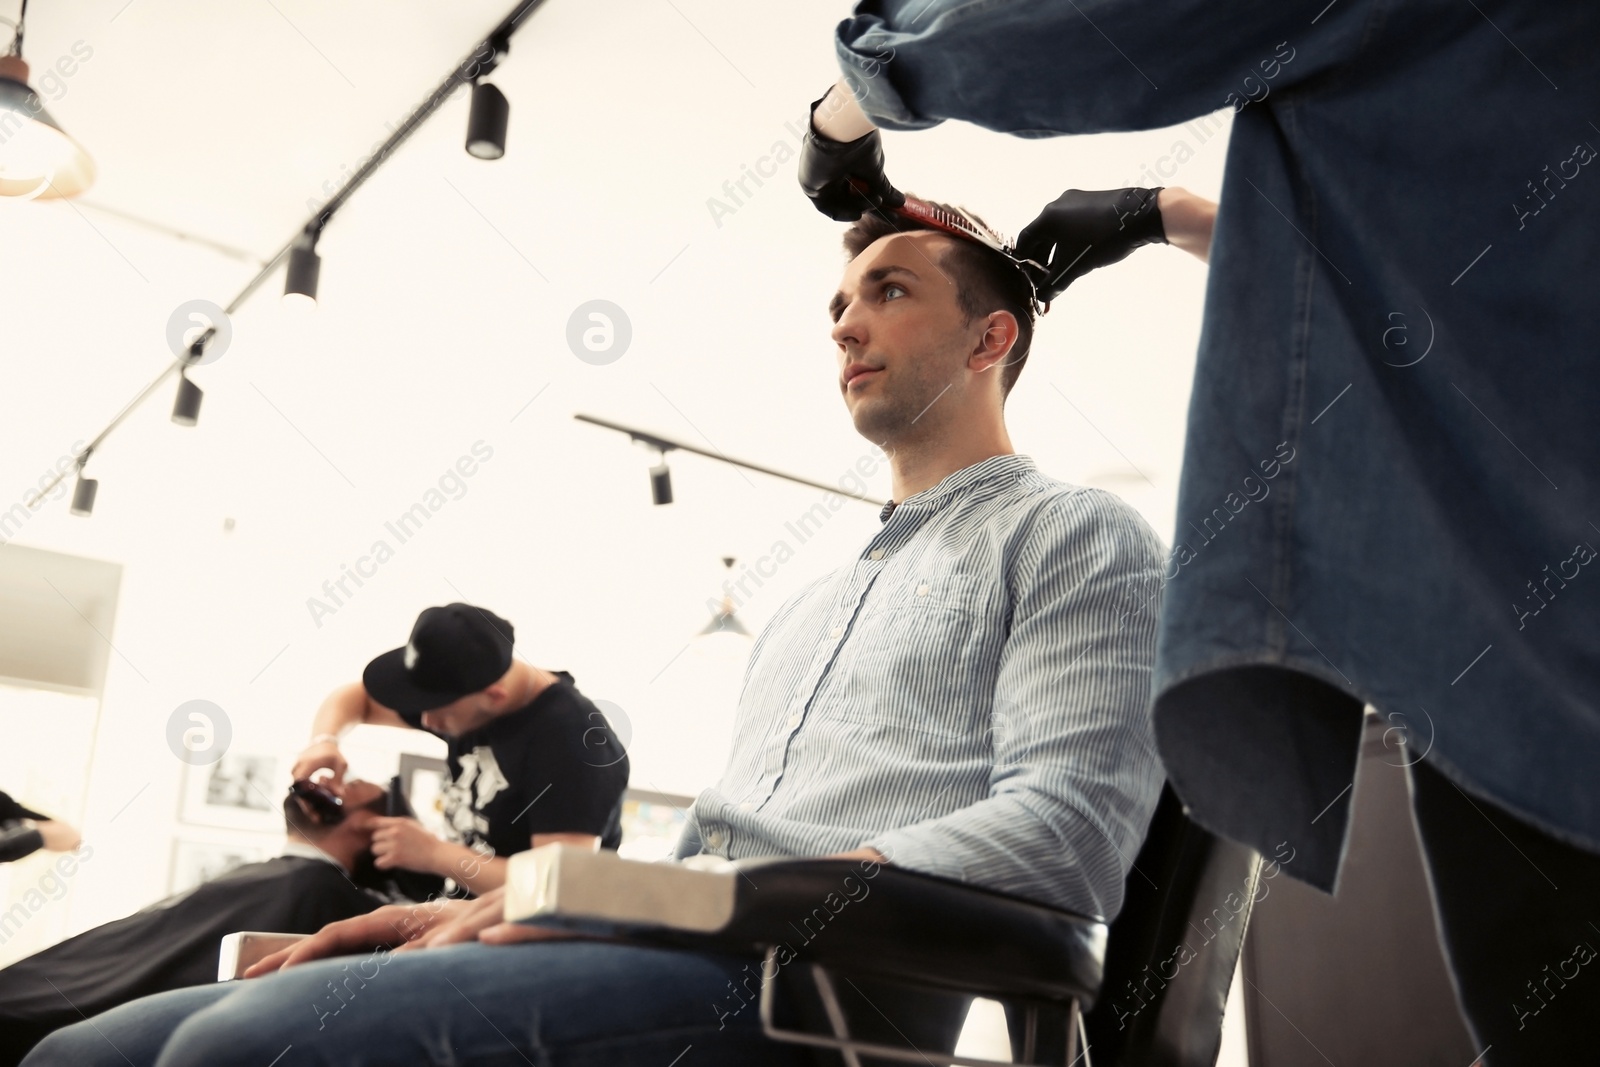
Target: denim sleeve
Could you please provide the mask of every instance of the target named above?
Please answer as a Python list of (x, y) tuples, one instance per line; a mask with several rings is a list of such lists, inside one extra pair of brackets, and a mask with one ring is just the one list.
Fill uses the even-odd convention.
[(1226, 107), (1238, 110), (1278, 89), (1304, 81), (1348, 59), (1359, 46), (1373, 0), (1335, 0), (1321, 13), (1275, 0), (929, 0), (859, 0), (852, 17), (838, 24), (835, 44), (843, 73), (862, 107), (877, 126), (890, 130), (921, 130), (953, 118), (1025, 138), (1166, 127)]
[(1085, 488), (1046, 503), (1017, 550), (1011, 576), (1013, 607), (1009, 634), (1002, 653), (991, 719), (993, 760), (989, 797), (943, 816), (885, 833), (867, 841), (896, 865), (969, 882), (1088, 914), (1112, 918), (1121, 907), (1123, 884), (1154, 810), (1164, 778), (1155, 751), (1150, 704), (1160, 593), (1160, 541), (1131, 507), (1111, 494)]

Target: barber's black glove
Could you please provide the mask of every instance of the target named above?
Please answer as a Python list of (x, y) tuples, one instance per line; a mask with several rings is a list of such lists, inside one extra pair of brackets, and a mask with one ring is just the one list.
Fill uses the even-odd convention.
[[(884, 161), (879, 131), (875, 130), (852, 141), (840, 142), (818, 133), (810, 119), (802, 144), (798, 168), (799, 183), (807, 196), (822, 213), (838, 221), (854, 222), (867, 210), (882, 207), (897, 207), (904, 203), (904, 195), (890, 184), (884, 172)], [(826, 96), (811, 103), (811, 114)]]
[(1019, 258), (1033, 260), (1043, 268), (1024, 267), (1033, 279), (1041, 301), (1052, 300), (1077, 279), (1095, 269), (1118, 262), (1142, 245), (1167, 242), (1157, 201), (1160, 188), (1129, 188), (1103, 191), (1068, 190), (1046, 207), (1039, 217), (1020, 232), (1016, 249)]

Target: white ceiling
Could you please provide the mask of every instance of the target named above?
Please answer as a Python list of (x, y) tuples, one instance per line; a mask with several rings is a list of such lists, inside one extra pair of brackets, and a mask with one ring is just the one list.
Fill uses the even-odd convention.
[[(849, 6), (836, 0), (763, 6), (696, 0), (551, 0), (524, 25), (495, 79), (512, 101), (508, 155), (489, 163), (462, 151), (468, 94), (451, 99), (335, 219), (324, 236), (320, 308), (305, 321), (284, 313), (276, 277), (235, 317), (232, 348), (193, 376), (207, 394), (197, 429), (170, 424), (170, 385), (129, 419), (90, 464), (102, 487), (93, 519), (70, 518), (59, 500), (28, 521), (17, 541), (125, 562), (131, 591), (119, 620), (118, 657), (148, 681), (153, 707), (223, 690), (302, 707), (377, 651), (399, 643), (421, 605), (474, 598), (513, 618), (530, 658), (603, 674), (612, 693), (645, 693), (701, 623), (725, 553), (758, 559), (821, 494), (679, 454), (672, 459), (678, 504), (650, 508), (645, 451), (570, 417), (585, 411), (833, 483), (865, 452), (837, 397), (825, 305), (843, 267), (838, 226), (815, 212), (794, 185), (792, 160), (719, 226), (706, 203), (779, 142), (792, 149), (807, 106), (837, 75), (830, 34)], [(97, 430), (170, 360), (162, 335), (173, 308), (196, 297), (224, 304), (308, 216), (308, 203), (355, 166), (511, 6), (504, 0), (444, 4), (259, 0), (32, 0), (26, 46), (36, 73), (81, 42), (92, 49), (49, 108), (95, 157), (100, 179), (79, 203), (0, 204), (0, 510), (23, 498), (44, 470)], [(1206, 269), (1177, 251), (1158, 247), (1078, 283), (1045, 319), (1009, 409), (1013, 441), (1050, 472), (1123, 492), (1168, 538)], [(1227, 142), (1182, 129), (1029, 142), (950, 122), (931, 132), (884, 135), (890, 175), (903, 189), (966, 205), (1013, 234), (1062, 189), (1122, 186), (1183, 139), (1196, 154), (1168, 182), (1216, 196)], [(480, 439), (495, 456), (344, 612), (314, 627), (305, 604)], [(748, 603), (753, 629), (794, 587), (844, 561), (877, 524), (872, 509), (852, 504)], [(632, 320), (633, 345), (616, 364), (592, 367), (566, 348), (568, 315), (594, 297), (618, 303)], [(244, 251), (242, 259), (117, 218), (113, 209)]]

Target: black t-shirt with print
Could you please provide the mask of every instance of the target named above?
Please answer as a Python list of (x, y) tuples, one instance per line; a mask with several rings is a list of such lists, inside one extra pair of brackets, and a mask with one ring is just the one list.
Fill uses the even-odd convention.
[(603, 848), (615, 849), (621, 841), (620, 808), (630, 769), (625, 750), (601, 710), (575, 687), (571, 673), (557, 671), (558, 680), (539, 693), (530, 703), (457, 737), (440, 736), (447, 742), (451, 782), (444, 788), (443, 809), (451, 838), (474, 848), (486, 843), (500, 857), (529, 849), (532, 834), (571, 832), (600, 836)]

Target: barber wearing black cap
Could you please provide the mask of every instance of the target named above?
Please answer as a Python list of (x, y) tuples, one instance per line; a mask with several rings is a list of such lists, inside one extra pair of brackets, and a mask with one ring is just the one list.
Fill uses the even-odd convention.
[(338, 688), (325, 700), (314, 719), (312, 743), (300, 754), (292, 773), (299, 780), (326, 768), (340, 781), (347, 767), (337, 743), (344, 730), (362, 723), (422, 729), (446, 740), (451, 781), (443, 795), (450, 840), (439, 840), (413, 819), (383, 818), (372, 838), (377, 867), (429, 871), (449, 878), (478, 896), (505, 884), (506, 855), (553, 842), (615, 849), (620, 842), (620, 810), (629, 770), (628, 756), (601, 711), (577, 689), (569, 672), (545, 670), (513, 657), (513, 625), (484, 609), (459, 602), (422, 611), (405, 646), (380, 655), (367, 665), (362, 682)]

